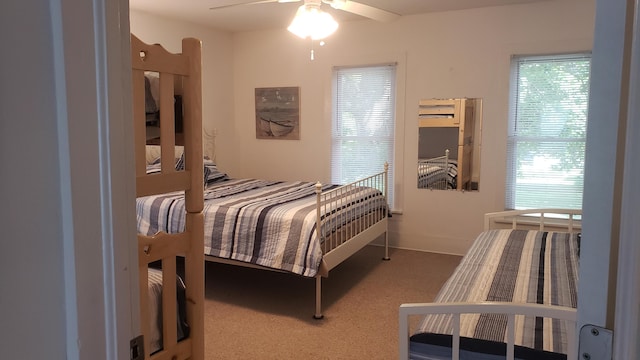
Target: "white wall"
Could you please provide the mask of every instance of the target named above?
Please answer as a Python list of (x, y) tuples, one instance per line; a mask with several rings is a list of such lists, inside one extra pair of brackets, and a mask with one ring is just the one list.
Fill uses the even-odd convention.
[[(233, 176), (240, 176), (329, 181), (330, 177), (330, 104), (331, 68), (336, 65), (377, 63), (383, 61), (399, 61), (404, 68), (404, 98), (399, 98), (398, 106), (404, 108), (404, 117), (397, 120), (404, 125), (404, 132), (398, 134), (398, 147), (405, 165), (401, 184), (396, 184), (396, 194), (401, 196), (403, 214), (392, 217), (391, 243), (395, 246), (456, 254), (464, 253), (482, 226), (482, 214), (503, 209), (504, 197), (510, 56), (514, 54), (541, 54), (591, 50), (594, 29), (594, 1), (578, 1), (568, 0), (531, 4), (409, 16), (388, 24), (369, 21), (343, 23), (335, 34), (328, 38), (324, 47), (315, 46), (315, 61), (309, 59), (310, 44), (282, 30), (241, 33), (234, 35), (234, 67), (235, 137), (239, 143), (234, 150)], [(424, 98), (450, 98), (454, 97), (478, 97), (483, 99), (484, 114), (480, 184), (480, 192), (442, 192), (416, 189), (417, 130), (417, 102)], [(255, 87), (301, 86), (301, 141), (255, 140), (253, 92)]]
[(128, 1), (83, 0), (29, 1), (12, 0), (4, 3), (0, 16), (0, 42), (8, 47), (0, 58), (0, 158), (5, 166), (0, 177), (0, 198), (5, 204), (0, 222), (0, 285), (3, 289), (0, 298), (2, 325), (0, 329), (0, 350), (2, 359), (123, 359), (128, 357), (128, 347), (137, 318), (130, 289), (132, 263), (129, 256), (137, 246), (127, 236), (135, 240), (135, 180), (133, 176), (133, 162), (123, 156), (132, 146), (132, 138), (124, 140), (125, 120), (130, 127), (131, 111), (124, 110), (126, 99), (130, 102), (130, 65), (124, 67), (123, 48), (128, 54), (128, 23), (121, 24), (119, 20), (128, 16)]
[[(311, 43), (282, 30), (248, 32), (226, 35), (217, 30), (132, 12), (131, 30), (145, 41), (160, 42), (172, 51), (183, 36), (194, 36), (203, 39), (204, 56), (204, 65), (205, 123), (218, 129), (217, 151), (219, 167), (235, 177), (255, 177), (288, 180), (330, 181), (331, 70), (333, 66), (371, 64), (394, 61), (399, 63), (397, 150), (397, 169), (395, 191), (399, 198), (401, 215), (397, 214), (391, 220), (391, 245), (400, 247), (456, 254), (464, 253), (477, 233), (482, 230), (482, 214), (504, 209), (504, 196), (510, 57), (514, 54), (543, 54), (590, 50), (594, 39), (594, 0), (559, 0), (532, 4), (408, 16), (391, 23), (360, 21), (342, 23), (336, 33), (326, 40), (325, 47), (314, 43), (315, 60), (310, 60)], [(484, 116), (482, 134), (480, 192), (450, 192), (417, 190), (415, 165), (418, 149), (417, 104), (421, 98), (479, 97), (483, 99)], [(301, 140), (259, 140), (255, 138), (254, 88), (299, 85), (301, 94)]]
[[(64, 274), (62, 214), (58, 210), (61, 205), (60, 186), (60, 172), (58, 168), (56, 107), (53, 62), (52, 26), (48, 7), (44, 1), (24, 2), (13, 1), (8, 11), (0, 13), (0, 41), (10, 49), (18, 51), (4, 51), (0, 60), (0, 160), (4, 164), (0, 181), (0, 198), (8, 205), (2, 212), (0, 243), (0, 284), (3, 290), (0, 296), (0, 307), (2, 311), (2, 328), (0, 332), (0, 347), (4, 358), (64, 358), (66, 352)], [(14, 340), (38, 338), (38, 346), (16, 346)], [(44, 296), (48, 299), (46, 303), (41, 302)], [(19, 14), (29, 14), (18, 19)], [(48, 241), (38, 241), (46, 237)]]

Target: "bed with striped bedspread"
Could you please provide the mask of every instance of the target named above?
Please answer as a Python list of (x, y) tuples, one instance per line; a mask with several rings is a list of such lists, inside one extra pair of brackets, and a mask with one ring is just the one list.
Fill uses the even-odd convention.
[[(577, 308), (577, 295), (579, 243), (579, 234), (571, 233), (508, 229), (510, 230), (491, 230), (481, 233), (436, 297), (435, 302), (460, 302), (477, 303), (485, 301), (499, 301), (556, 305)], [(567, 350), (566, 324), (559, 320), (517, 316), (516, 320), (515, 357), (519, 359), (565, 359)], [(461, 315), (460, 336), (461, 358), (478, 359), (503, 359), (507, 322), (505, 314), (469, 314)], [(426, 315), (410, 340), (410, 359), (450, 359), (451, 333), (451, 315)]]
[[(256, 179), (227, 179), (208, 184), (204, 194), (205, 255), (236, 260), (310, 277), (316, 276), (323, 254), (320, 244), (323, 237), (318, 235), (316, 229), (316, 184), (311, 182), (293, 181), (272, 181)], [(184, 197), (181, 192), (137, 198), (137, 224), (139, 233), (149, 235), (162, 231), (169, 233), (183, 232), (184, 228)], [(345, 201), (328, 202), (321, 207), (322, 217), (330, 220), (331, 227), (322, 231), (334, 231), (353, 218), (366, 215), (374, 208), (386, 210), (386, 202), (383, 193), (372, 187), (360, 187), (352, 190)], [(323, 192), (336, 186), (324, 185)]]

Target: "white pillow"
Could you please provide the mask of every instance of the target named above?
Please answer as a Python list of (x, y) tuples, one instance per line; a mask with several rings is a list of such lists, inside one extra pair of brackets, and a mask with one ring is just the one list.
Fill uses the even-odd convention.
[[(161, 155), (161, 145), (146, 145), (146, 159), (147, 165), (151, 164), (158, 159)], [(175, 146), (174, 151), (174, 160), (177, 161), (181, 157), (184, 152), (184, 146)]]

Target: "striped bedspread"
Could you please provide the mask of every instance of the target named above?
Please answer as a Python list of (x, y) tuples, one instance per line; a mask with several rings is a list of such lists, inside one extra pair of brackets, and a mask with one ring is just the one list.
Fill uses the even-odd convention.
[[(205, 254), (259, 265), (311, 277), (316, 275), (323, 255), (320, 244), (321, 240), (316, 233), (316, 202), (315, 183), (296, 181), (285, 182), (254, 179), (231, 179), (207, 185), (204, 195)], [(160, 231), (171, 233), (184, 232), (184, 197), (181, 192), (137, 198), (137, 221), (138, 233), (150, 236)], [(361, 186), (349, 194), (349, 201), (331, 202), (322, 207), (322, 216), (335, 220), (329, 223), (338, 228), (349, 219), (339, 215), (347, 213), (351, 218), (364, 215), (374, 206), (386, 208), (386, 202), (382, 193), (376, 189)], [(323, 191), (336, 186), (326, 185)]]
[[(501, 301), (558, 305), (575, 308), (577, 304), (579, 234), (517, 230), (490, 230), (479, 235), (453, 274), (437, 295), (435, 302), (468, 302)], [(527, 352), (535, 359), (556, 358), (551, 353), (566, 354), (566, 325), (563, 321), (517, 316), (516, 321), (516, 347), (516, 357), (527, 358)], [(461, 315), (461, 349), (467, 344), (475, 351), (490, 354), (495, 350), (495, 344), (505, 342), (507, 321), (506, 316), (495, 314)], [(434, 344), (442, 341), (442, 337), (434, 334), (451, 334), (451, 315), (427, 315), (420, 324), (417, 332), (412, 337), (412, 342)], [(420, 346), (415, 345), (412, 350), (415, 359), (430, 359), (418, 354)]]

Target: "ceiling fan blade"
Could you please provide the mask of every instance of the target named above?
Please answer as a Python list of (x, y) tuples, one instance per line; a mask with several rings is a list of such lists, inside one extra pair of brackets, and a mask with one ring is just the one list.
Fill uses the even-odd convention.
[(244, 1), (231, 1), (231, 3), (230, 4), (228, 0), (225, 4), (219, 5), (215, 5), (209, 8), (210, 10), (214, 10), (226, 8), (239, 6), (246, 5), (250, 5), (268, 3), (272, 3), (276, 2), (280, 3), (297, 2), (301, 0), (257, 0), (259, 1), (253, 0), (246, 0)]
[(326, 0), (324, 1), (334, 8), (349, 12), (365, 17), (375, 20), (385, 22), (389, 22), (394, 20), (400, 17), (400, 15), (368, 5), (360, 3), (355, 1), (345, 0)]

